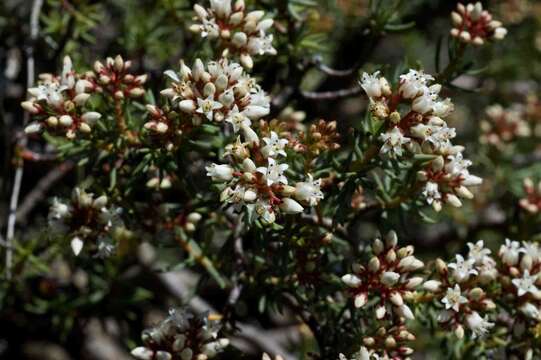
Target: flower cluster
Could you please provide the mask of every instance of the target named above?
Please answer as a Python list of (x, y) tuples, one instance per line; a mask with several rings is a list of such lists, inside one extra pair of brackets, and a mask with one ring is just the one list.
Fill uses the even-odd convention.
[(324, 151), (332, 150), (336, 150), (340, 148), (339, 139), (340, 138), (337, 132), (336, 125), (337, 127), (336, 121), (331, 121), (329, 122), (322, 119), (311, 125), (304, 131), (300, 131), (297, 137), (296, 141), (298, 144), (297, 150), (311, 154), (317, 155)]
[(496, 104), (488, 107), (485, 112), (487, 118), (481, 122), (480, 126), (482, 133), (480, 136), (480, 142), (501, 148), (505, 145), (520, 137), (526, 137), (531, 135), (531, 129), (530, 125), (524, 116), (524, 108), (518, 104), (508, 109), (504, 109), (501, 105)]
[(118, 54), (114, 59), (110, 57), (106, 59), (105, 64), (99, 61), (94, 62), (94, 72), (89, 72), (87, 79), (94, 83), (97, 91), (111, 94), (115, 99), (122, 99), (126, 97), (136, 98), (144, 95), (145, 91), (143, 86), (147, 80), (146, 74), (136, 76), (130, 73), (131, 61), (126, 61)]
[(305, 119), (305, 113), (289, 109), (285, 109), (278, 117), (268, 122), (263, 120), (259, 120), (259, 125), (260, 133), (268, 136), (273, 131), (289, 141), (288, 147), (299, 153), (303, 154), (307, 159), (312, 159), (318, 156), (323, 152), (336, 150), (340, 148), (340, 135), (338, 134), (336, 121), (327, 121), (320, 119), (310, 124), (305, 124), (301, 122)]
[(405, 344), (415, 339), (414, 335), (410, 333), (405, 325), (405, 320), (414, 319), (414, 315), (407, 303), (412, 301), (415, 291), (423, 282), (423, 277), (411, 275), (425, 267), (423, 263), (413, 255), (414, 250), (412, 246), (399, 248), (397, 236), (394, 231), (390, 231), (383, 240), (375, 239), (371, 247), (372, 255), (366, 266), (358, 264), (354, 265), (353, 272), (342, 277), (342, 281), (347, 285), (349, 293), (353, 296), (355, 307), (360, 308), (365, 306), (369, 301), (369, 296), (377, 297), (379, 301), (369, 303), (375, 305), (375, 317), (382, 325), (384, 320), (388, 320), (387, 326), (381, 326), (374, 335), (364, 338), (363, 343), (370, 352), (375, 352), (382, 356), (392, 357), (409, 355), (414, 351)]
[(370, 99), (370, 105), (373, 115), (385, 121), (384, 131), (379, 138), (382, 143), (380, 153), (385, 156), (395, 158), (405, 156), (406, 152), (413, 155), (424, 154), (433, 159), (417, 175), (418, 184), (423, 188), (422, 194), (428, 203), (437, 211), (441, 210), (443, 202), (458, 207), (462, 205), (459, 197), (472, 199), (473, 195), (467, 187), (480, 184), (482, 179), (469, 173), (468, 168), (472, 162), (463, 158), (462, 152), (464, 148), (450, 142), (456, 135), (455, 129), (448, 126), (444, 119), (453, 111), (454, 107), (450, 99), (440, 99), (439, 96), (442, 86), (438, 84), (429, 84), (434, 80), (432, 76), (416, 70), (411, 70), (401, 76), (396, 90), (391, 89), (388, 81), (377, 72), (371, 75), (364, 73), (361, 80), (361, 85)]
[(273, 35), (265, 33), (273, 26), (273, 19), (264, 19), (265, 13), (261, 10), (249, 12), (245, 12), (245, 7), (244, 0), (238, 0), (232, 5), (230, 0), (210, 0), (210, 8), (206, 9), (197, 3), (194, 7), (196, 18), (201, 22), (191, 26), (191, 30), (211, 39), (219, 39), (221, 45), (225, 50), (224, 57), (228, 52), (239, 56), (240, 62), (245, 68), (250, 69), (253, 67), (253, 56), (266, 54), (275, 55), (276, 51), (272, 45)]
[(304, 208), (301, 204), (314, 207), (324, 196), (320, 189), (320, 180), (315, 180), (309, 173), (304, 181), (297, 182), (293, 187), (285, 173), (290, 165), (278, 162), (287, 156), (285, 149), (289, 142), (273, 131), (260, 142), (259, 137), (255, 131), (247, 127), (251, 131), (243, 142), (239, 135), (233, 144), (228, 145), (226, 154), (230, 157), (232, 164), (212, 164), (206, 168), (207, 174), (215, 181), (226, 185), (221, 194), (221, 201), (237, 205), (244, 205), (253, 211), (264, 223), (274, 223), (277, 213), (293, 214), (302, 212)]
[(180, 136), (190, 130), (193, 126), (191, 119), (185, 121), (177, 115), (180, 115), (178, 113), (167, 108), (161, 108), (155, 105), (146, 104), (146, 107), (149, 117), (144, 127), (148, 132), (152, 140), (163, 146), (166, 150), (171, 151), (177, 147), (180, 143)]
[[(518, 334), (520, 328), (537, 326), (541, 321), (541, 251), (537, 243), (512, 241), (507, 238), (505, 244), (501, 246), (496, 258), (491, 255), (491, 250), (484, 247), (484, 242), (481, 240), (474, 244), (468, 242), (469, 252), (467, 258), (457, 253), (455, 262), (447, 264), (439, 258), (436, 262), (436, 278), (425, 282), (423, 286), (435, 299), (441, 309), (438, 320), (443, 327), (452, 329), (459, 338), (463, 337), (466, 329), (470, 331), (473, 339), (487, 335), (496, 324), (490, 319), (505, 319), (510, 334)], [(500, 316), (491, 315), (491, 311), (496, 309), (494, 298), (503, 306)]]
[(490, 250), (483, 248), (483, 242), (479, 240), (476, 244), (468, 243), (470, 250), (467, 260), (461, 255), (456, 255), (456, 261), (447, 265), (439, 258), (436, 263), (438, 280), (430, 280), (424, 283), (425, 290), (433, 293), (443, 307), (438, 316), (438, 321), (443, 327), (453, 330), (458, 339), (464, 337), (465, 327), (471, 331), (473, 338), (484, 335), (495, 325), (485, 316), (480, 315), (495, 308), (494, 302), (488, 297), (480, 286), (490, 280), (494, 273), (495, 262), (489, 256)]
[[(498, 254), (500, 262), (499, 273), (504, 299), (510, 304), (515, 311), (517, 310), (524, 316), (526, 320), (537, 324), (541, 324), (541, 249), (537, 243), (522, 241), (522, 247), (519, 242), (506, 239), (505, 244), (501, 246)], [(515, 325), (520, 325), (520, 319), (515, 317)]]
[(170, 360), (174, 359), (185, 360), (205, 360), (214, 357), (226, 347), (230, 344), (227, 338), (218, 338), (219, 327), (208, 319), (208, 314), (195, 315), (186, 309), (171, 309), (167, 318), (155, 327), (144, 331), (142, 335), (144, 346), (138, 347), (132, 350), (131, 354), (137, 359), (142, 360)]
[(483, 45), (487, 40), (501, 40), (506, 36), (507, 32), (500, 21), (493, 20), (492, 16), (488, 11), (484, 10), (481, 2), (476, 2), (475, 4), (471, 3), (466, 5), (459, 3), (457, 5), (457, 11), (450, 13), (454, 28), (450, 31), (451, 36), (458, 38), (462, 43), (473, 44), (479, 46)]
[(245, 74), (242, 67), (236, 63), (223, 58), (216, 62), (212, 61), (205, 66), (201, 60), (197, 59), (192, 68), (187, 67), (182, 60), (179, 73), (169, 70), (164, 73), (172, 80), (169, 88), (160, 92), (172, 101), (174, 106), (190, 116), (194, 124), (199, 124), (205, 121), (214, 122), (226, 121), (232, 124), (234, 132), (244, 131), (247, 137), (251, 132), (250, 126), (252, 120), (256, 120), (270, 113), (269, 99), (254, 79)]
[(92, 125), (101, 117), (100, 113), (88, 109), (87, 103), (92, 93), (96, 90), (94, 85), (73, 70), (71, 58), (65, 56), (63, 63), (63, 68), (60, 76), (49, 74), (41, 74), (37, 87), (29, 88), (28, 92), (32, 97), (20, 105), (31, 114), (33, 120), (25, 129), (25, 133), (29, 134), (39, 132), (45, 129), (54, 134), (64, 135), (71, 140), (78, 134), (89, 134), (92, 130)]
[(48, 217), (51, 228), (56, 232), (70, 237), (70, 243), (72, 251), (76, 256), (80, 254), (85, 244), (90, 251), (102, 256), (108, 256), (114, 251), (115, 247), (112, 232), (113, 228), (121, 226), (121, 222), (119, 217), (120, 209), (108, 207), (108, 198), (104, 195), (96, 197), (91, 193), (87, 193), (83, 189), (75, 188), (72, 194), (71, 201), (63, 201), (55, 198), (50, 208)]
[(541, 181), (537, 182), (537, 186), (531, 178), (525, 178), (523, 181), (523, 185), (525, 196), (519, 201), (519, 205), (525, 210), (532, 214), (538, 214), (541, 210)]

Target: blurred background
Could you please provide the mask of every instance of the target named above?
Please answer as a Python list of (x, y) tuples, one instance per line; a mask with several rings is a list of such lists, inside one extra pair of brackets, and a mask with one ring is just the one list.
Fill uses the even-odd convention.
[[(199, 282), (199, 275), (174, 259), (182, 257), (179, 247), (163, 246), (160, 238), (147, 237), (137, 246), (136, 257), (121, 257), (112, 262), (78, 261), (54, 253), (45, 230), (49, 197), (69, 194), (79, 180), (75, 164), (47, 158), (54, 150), (43, 142), (30, 140), (25, 150), (15, 146), (23, 128), (23, 111), (19, 104), (26, 98), (28, 48), (34, 48), (35, 73), (58, 72), (63, 56), (69, 54), (78, 69), (90, 69), (95, 60), (118, 54), (133, 61), (134, 74), (149, 73), (148, 88), (156, 95), (164, 86), (163, 70), (177, 67), (179, 59), (211, 58), (210, 46), (188, 30), (192, 21), (194, 0), (120, 0), (102, 1), (80, 0), (45, 0), (39, 16), (39, 33), (34, 42), (30, 36), (31, 0), (4, 0), (0, 2), (0, 133), (2, 140), (0, 183), (0, 230), (5, 234), (15, 166), (23, 150), (44, 156), (36, 161), (25, 161), (20, 204), (18, 208), (16, 282), (0, 284), (0, 359), (130, 359), (129, 352), (139, 341), (141, 331), (164, 317), (168, 308), (189, 301), (194, 310), (221, 309), (225, 300), (213, 285)], [(506, 236), (518, 240), (536, 238), (541, 230), (538, 213), (525, 211), (519, 202), (529, 194), (523, 185), (525, 177), (537, 182), (541, 179), (541, 4), (540, 0), (501, 0), (482, 2), (510, 32), (504, 41), (467, 51), (466, 58), (472, 63), (467, 73), (453, 80), (445, 95), (451, 97), (457, 107), (448, 124), (457, 128), (459, 141), (476, 168), (472, 171), (485, 179), (474, 200), (457, 209), (447, 209), (443, 215), (425, 214), (424, 219), (399, 212), (390, 214), (390, 219), (380, 219), (380, 213), (365, 213), (350, 226), (350, 238), (361, 245), (373, 237), (384, 220), (390, 222), (401, 235), (401, 241), (415, 245), (420, 257), (447, 257), (465, 248), (466, 242), (483, 238), (494, 253)], [(345, 139), (350, 128), (360, 127), (368, 102), (358, 89), (359, 71), (383, 70), (389, 76), (420, 64), (426, 72), (435, 73), (446, 61), (451, 11), (457, 6), (454, 0), (403, 0), (396, 15), (402, 27), (389, 27), (373, 33), (373, 4), (367, 0), (256, 0), (247, 2), (248, 7), (265, 9), (275, 20), (275, 45), (279, 55), (258, 61), (253, 69), (264, 89), (273, 96), (272, 116), (278, 116), (290, 107), (305, 113), (307, 119), (336, 120)], [(284, 309), (284, 313), (258, 313), (258, 304), (240, 300), (234, 311), (242, 331), (222, 359), (260, 359), (262, 351), (279, 352), (304, 360), (314, 347), (309, 331)], [(519, 116), (531, 130), (526, 136), (500, 126), (498, 116)], [(435, 359), (437, 348), (431, 349), (425, 335), (419, 336), (417, 358)], [(360, 192), (351, 205), (356, 210), (365, 200)], [(350, 90), (349, 96), (320, 95)], [(251, 355), (239, 355), (236, 347)], [(191, 298), (197, 288), (199, 296)], [(255, 302), (260, 294), (252, 294)]]

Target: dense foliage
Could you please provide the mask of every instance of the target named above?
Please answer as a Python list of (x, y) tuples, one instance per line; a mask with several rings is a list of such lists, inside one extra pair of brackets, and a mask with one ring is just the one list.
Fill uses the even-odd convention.
[(1, 359), (138, 359), (142, 360), (275, 359), (369, 360), (374, 359), (541, 359), (541, 4), (533, 0), (505, 0), (462, 3), (439, 0), (200, 0), (118, 0), (7, 0), (0, 3), (0, 106), (3, 153), (0, 220), (3, 280), (0, 289), (0, 355)]

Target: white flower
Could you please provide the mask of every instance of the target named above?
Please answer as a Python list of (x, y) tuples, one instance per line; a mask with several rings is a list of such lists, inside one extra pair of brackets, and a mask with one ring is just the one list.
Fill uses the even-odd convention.
[[(373, 353), (365, 347), (361, 346), (359, 351), (356, 353), (352, 354), (352, 358), (348, 360), (378, 360), (379, 360), (380, 356), (374, 353)], [(339, 355), (339, 360), (347, 360), (349, 359), (343, 354), (341, 352)]]
[(46, 82), (34, 88), (31, 88), (28, 90), (30, 94), (36, 97), (38, 101), (44, 100), (50, 105), (57, 108), (63, 103), (64, 99), (63, 92), (69, 88), (65, 85), (61, 85), (56, 82)]
[[(247, 49), (250, 54), (259, 55), (269, 54), (270, 55), (276, 55), (276, 49), (272, 46), (273, 38), (272, 34), (265, 35), (262, 30), (259, 37), (250, 37), (247, 44)], [(271, 21), (271, 19), (266, 19)]]
[(208, 176), (212, 177), (213, 180), (222, 181), (228, 181), (232, 179), (234, 170), (232, 167), (226, 164), (210, 164), (212, 165), (206, 167), (207, 175)]
[(376, 70), (376, 72), (370, 75), (368, 73), (364, 72), (362, 75), (360, 83), (361, 87), (364, 89), (366, 93), (369, 98), (377, 98), (382, 96), (382, 91), (381, 84), (379, 76), (380, 72)]
[(448, 97), (446, 100), (434, 102), (432, 106), (432, 111), (433, 115), (444, 118), (445, 117), (449, 116), (454, 110), (454, 106), (450, 99)]
[(237, 185), (234, 189), (230, 187), (225, 188), (222, 192), (221, 197), (221, 201), (229, 203), (240, 203), (246, 200), (246, 195), (247, 189), (243, 186)]
[(442, 284), (440, 281), (434, 280), (429, 280), (423, 283), (423, 289), (424, 289), (431, 292), (438, 292)]
[(499, 254), (503, 263), (510, 266), (516, 265), (518, 262), (520, 250), (520, 243), (517, 241), (511, 241), (510, 239), (506, 239), (505, 244), (500, 247)]
[(383, 154), (389, 153), (392, 156), (401, 156), (403, 152), (403, 146), (412, 140), (403, 135), (402, 131), (398, 127), (394, 127), (392, 130), (381, 134), (379, 138), (384, 144), (379, 151)]
[(468, 174), (464, 174), (463, 173), (462, 178), (463, 176), (462, 185), (469, 186), (474, 186), (479, 185), (483, 182), (482, 178), (479, 177), (474, 175)]
[(423, 94), (414, 99), (412, 103), (412, 110), (417, 112), (421, 114), (426, 114), (432, 111), (434, 105), (434, 101), (432, 95), (429, 93), (427, 88), (425, 88)]
[(270, 108), (265, 106), (257, 105), (253, 105), (251, 104), (246, 107), (243, 112), (248, 118), (252, 119), (256, 119), (260, 118), (269, 114), (270, 110)]
[(257, 171), (262, 174), (263, 174), (268, 186), (269, 186), (275, 183), (286, 185), (288, 184), (288, 181), (284, 174), (285, 170), (287, 170), (289, 166), (286, 164), (277, 164), (273, 158), (268, 158), (268, 167), (261, 167), (257, 168)]
[(456, 283), (454, 288), (448, 288), (445, 297), (440, 301), (445, 304), (445, 310), (453, 309), (455, 312), (459, 312), (460, 305), (468, 302), (467, 298), (461, 295), (461, 290), (459, 285)]
[(142, 360), (148, 360), (153, 359), (154, 355), (154, 351), (151, 349), (142, 346), (136, 348), (131, 351), (131, 355), (137, 359)]
[(453, 277), (458, 283), (463, 282), (468, 280), (471, 275), (476, 275), (479, 273), (473, 267), (475, 262), (473, 259), (469, 259), (465, 260), (460, 254), (456, 254), (456, 263), (451, 263), (447, 266), (453, 270)]
[(409, 320), (411, 320), (415, 319), (415, 317), (411, 309), (405, 304), (395, 308), (395, 310), (397, 314), (398, 315), (405, 318)]
[(484, 319), (475, 311), (470, 314), (466, 316), (466, 324), (472, 332), (472, 338), (481, 337), (487, 333), (494, 325), (494, 323), (488, 322), (486, 315)]
[(213, 119), (213, 112), (218, 109), (220, 109), (224, 106), (219, 102), (218, 102), (213, 99), (213, 95), (211, 95), (206, 99), (204, 100), (200, 98), (197, 98), (197, 103), (198, 107), (196, 110), (197, 113), (203, 114), (207, 117), (208, 121)]
[(294, 200), (290, 198), (284, 198), (279, 206), (280, 210), (287, 214), (294, 214), (302, 212), (304, 209), (299, 203)]
[(436, 149), (444, 148), (450, 146), (450, 140), (456, 136), (456, 131), (454, 128), (450, 128), (446, 126), (432, 126), (431, 128), (430, 135), (425, 139), (434, 145)]
[(468, 174), (468, 170), (467, 169), (472, 163), (470, 160), (464, 159), (462, 153), (458, 153), (455, 155), (450, 155), (447, 157), (448, 161), (445, 166), (446, 172), (452, 175), (457, 176)]
[(303, 182), (297, 182), (295, 186), (295, 192), (294, 194), (295, 198), (299, 200), (309, 204), (311, 206), (315, 206), (324, 196), (320, 189), (321, 183), (321, 179), (313, 180), (311, 173), (306, 176), (308, 177), (307, 181)]
[(522, 278), (516, 278), (512, 280), (513, 285), (517, 288), (518, 296), (522, 296), (529, 292), (533, 295), (539, 291), (535, 285), (536, 280), (537, 282), (538, 275), (530, 275), (529, 270), (524, 270)]
[(256, 132), (249, 126), (245, 124), (242, 124), (241, 127), (242, 132), (247, 143), (252, 143), (259, 144), (259, 138)]
[(75, 83), (74, 70), (73, 72), (72, 62), (69, 56), (65, 56), (63, 60), (63, 67), (61, 77), (61, 83), (70, 89), (74, 87)]
[(229, 115), (226, 119), (226, 121), (232, 124), (234, 132), (237, 133), (243, 126), (247, 126), (247, 127), (251, 126), (251, 122), (243, 113), (239, 112), (238, 106), (236, 105), (235, 104)]
[(359, 279), (356, 275), (352, 274), (345, 274), (347, 275), (343, 275), (341, 279), (347, 286), (354, 288), (358, 287), (361, 283), (361, 279)]
[(479, 240), (474, 244), (470, 242), (467, 245), (469, 249), (468, 258), (472, 259), (474, 260), (476, 265), (480, 265), (484, 263), (486, 258), (490, 258), (491, 250), (486, 248), (484, 248), (484, 244), (483, 240)]
[(540, 249), (538, 244), (534, 242), (530, 242), (524, 241), (522, 243), (523, 247), (520, 249), (520, 253), (521, 252), (528, 255), (532, 258), (533, 262), (536, 263), (540, 261), (541, 255), (541, 249)]
[(74, 237), (71, 241), (70, 246), (71, 244), (71, 248), (75, 256), (78, 256), (80, 253), (82, 249), (84, 244), (82, 240), (78, 237)]
[(70, 212), (71, 208), (68, 204), (62, 202), (56, 198), (54, 200), (53, 198), (53, 203), (51, 206), (49, 213), (49, 218), (52, 219), (62, 219), (68, 216)]
[(425, 187), (422, 193), (425, 198), (426, 198), (427, 202), (430, 206), (433, 202), (438, 202), (440, 201), (442, 197), (440, 191), (439, 193), (438, 185), (437, 183), (431, 182), (430, 181), (425, 184)]
[(454, 312), (449, 310), (442, 310), (442, 311), (438, 313), (437, 320), (439, 322), (445, 323), (452, 319), (453, 315), (454, 317)]
[(288, 140), (279, 138), (275, 131), (271, 131), (270, 137), (264, 137), (263, 140), (266, 144), (265, 146), (261, 148), (261, 153), (266, 157), (273, 157), (277, 155), (287, 156), (284, 150), (285, 146), (288, 144)]
[(267, 201), (259, 199), (255, 205), (255, 211), (261, 218), (265, 223), (273, 223), (275, 220), (275, 214), (271, 206)]
[(479, 273), (479, 277), (483, 283), (495, 280), (498, 275), (498, 271), (496, 268), (496, 261), (491, 257), (485, 257), (480, 265), (477, 265), (477, 269)]
[(519, 309), (523, 314), (532, 319), (540, 321), (541, 319), (541, 312), (539, 308), (531, 303), (527, 303), (523, 304)]
[(422, 71), (418, 71), (410, 69), (408, 73), (400, 76), (400, 83), (399, 92), (404, 98), (411, 99), (416, 97), (424, 92), (426, 88), (428, 82), (435, 79), (430, 75), (426, 74)]
[(210, 4), (212, 9), (220, 18), (228, 18), (231, 13), (231, 0), (210, 0)]
[(197, 4), (193, 7), (196, 15), (200, 22), (190, 27), (191, 30), (197, 32), (203, 37), (207, 37), (212, 39), (219, 38), (230, 51), (238, 53), (242, 64), (249, 68), (253, 67), (253, 61), (250, 55), (261, 55), (265, 54), (274, 55), (278, 52), (272, 47), (273, 35), (265, 33), (273, 26), (274, 21), (271, 19), (264, 19), (265, 12), (261, 11), (244, 12), (244, 2), (238, 1), (232, 7), (231, 0), (211, 0), (211, 7), (206, 9)]

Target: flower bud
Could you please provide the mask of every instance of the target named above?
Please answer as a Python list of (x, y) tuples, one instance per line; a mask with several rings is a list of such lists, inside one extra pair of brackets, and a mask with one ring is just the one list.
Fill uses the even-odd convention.
[(84, 122), (87, 122), (91, 124), (100, 119), (102, 115), (100, 113), (96, 112), (87, 112), (83, 114), (81, 118)]
[(397, 283), (400, 278), (400, 274), (390, 271), (386, 271), (388, 272), (383, 272), (381, 275), (380, 280), (383, 284), (390, 287)]
[(294, 200), (290, 198), (284, 198), (282, 204), (279, 205), (280, 208), (284, 213), (289, 214), (294, 214), (302, 212), (304, 209), (299, 203)]
[(145, 92), (146, 91), (142, 88), (140, 87), (136, 87), (129, 90), (129, 95), (132, 97), (137, 97), (142, 96)]
[(248, 69), (252, 69), (253, 67), (253, 61), (252, 57), (248, 54), (246, 53), (244, 53), (240, 55), (240, 61), (243, 66)]
[(380, 262), (378, 258), (376, 257), (372, 257), (369, 262), (368, 264), (368, 268), (371, 272), (375, 272), (374, 273), (378, 271), (380, 267)]
[(24, 132), (29, 135), (35, 133), (40, 132), (42, 128), (42, 125), (38, 123), (32, 123), (25, 127)]
[(79, 125), (79, 130), (84, 133), (90, 133), (92, 129), (91, 128), (87, 123), (83, 122), (82, 121)]
[(120, 55), (117, 55), (114, 60), (114, 66), (116, 70), (116, 71), (120, 72), (124, 70), (124, 61)]
[(405, 286), (406, 286), (407, 289), (414, 289), (418, 287), (424, 280), (422, 277), (413, 277), (409, 279)]
[(68, 127), (72, 125), (73, 124), (73, 120), (71, 116), (67, 115), (62, 115), (59, 119), (59, 123), (63, 126)]
[(396, 306), (402, 306), (403, 304), (403, 300), (401, 294), (398, 292), (393, 292), (390, 297), (391, 302)]
[(131, 351), (131, 355), (134, 357), (139, 360), (152, 360), (154, 356), (154, 352), (152, 350), (145, 347), (137, 347)]
[(36, 114), (40, 112), (40, 108), (30, 101), (25, 101), (21, 103), (21, 107), (28, 112), (32, 114)]
[(385, 317), (386, 311), (386, 309), (384, 305), (381, 305), (376, 308), (375, 315), (377, 319), (381, 319)]
[(439, 291), (442, 284), (440, 281), (434, 280), (429, 280), (425, 282), (424, 281), (423, 288), (426, 290), (431, 292), (435, 292)]
[(375, 255), (379, 255), (384, 249), (384, 246), (382, 241), (378, 238), (376, 239), (375, 239), (372, 245), (372, 250)]
[(448, 269), (447, 270), (447, 265), (441, 258), (437, 258), (439, 259), (436, 259), (435, 265), (438, 272), (438, 273), (443, 274), (447, 273)]
[(195, 102), (192, 100), (183, 100), (178, 103), (178, 106), (181, 111), (188, 113), (192, 113), (196, 108)]
[(364, 306), (367, 302), (368, 301), (368, 297), (366, 291), (355, 296), (354, 301), (354, 305), (356, 308), (360, 308)]
[(235, 33), (232, 39), (232, 44), (238, 48), (240, 48), (247, 44), (247, 35), (243, 32), (238, 32), (236, 33)]
[(341, 277), (342, 281), (348, 286), (353, 288), (357, 287), (361, 284), (361, 280), (356, 276), (352, 274), (347, 274)]
[(388, 251), (385, 257), (385, 260), (389, 263), (394, 263), (396, 261), (397, 257), (397, 256), (396, 252), (392, 249)]
[(462, 339), (464, 336), (464, 329), (462, 325), (458, 325), (455, 329), (454, 332), (458, 339)]

